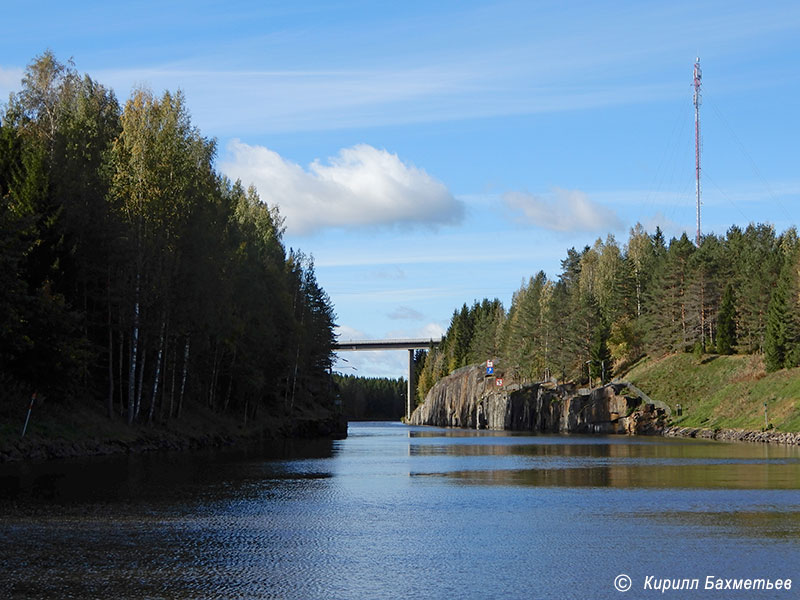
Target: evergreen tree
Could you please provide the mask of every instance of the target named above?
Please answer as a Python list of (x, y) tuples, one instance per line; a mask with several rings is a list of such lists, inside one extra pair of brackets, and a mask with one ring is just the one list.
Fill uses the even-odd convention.
[(512, 304), (504, 331), (504, 338), (502, 353), (507, 368), (512, 376), (533, 379), (540, 375), (544, 367), (544, 346), (542, 320), (542, 295), (547, 283), (546, 275), (541, 270), (516, 292), (512, 299)]
[(405, 379), (370, 378), (334, 373), (333, 378), (341, 401), (343, 414), (350, 420), (398, 420), (405, 415), (406, 390), (406, 383)]
[(727, 233), (727, 261), (732, 265), (738, 312), (737, 333), (740, 347), (748, 353), (764, 352), (767, 307), (782, 265), (783, 257), (780, 251), (779, 241), (772, 226), (763, 224), (750, 224), (743, 233), (738, 227), (732, 227)]
[(499, 349), (498, 332), (505, 317), (505, 312), (500, 301), (496, 299), (491, 301), (484, 299), (481, 303), (477, 303), (472, 307), (473, 317), (473, 332), (466, 361), (467, 364), (477, 363), (497, 356)]
[(693, 346), (698, 344), (702, 350), (715, 347), (717, 315), (719, 309), (722, 283), (726, 278), (724, 247), (715, 235), (704, 235), (701, 244), (691, 256), (689, 260), (689, 279), (686, 288), (687, 334), (686, 345)]
[(129, 422), (178, 417), (185, 397), (219, 411), (236, 411), (248, 420), (263, 406), (275, 406), (290, 384), (293, 399), (305, 403), (312, 398), (332, 400), (330, 380), (334, 315), (330, 300), (316, 281), (312, 261), (284, 250), (282, 220), (276, 208), (264, 206), (255, 192), (223, 178), (214, 169), (215, 144), (193, 127), (181, 93), (158, 96), (136, 89), (122, 111), (110, 91), (47, 52), (27, 66), (20, 93), (13, 95), (0, 116), (0, 380), (4, 402), (17, 390), (40, 391), (54, 400), (72, 397), (85, 401), (102, 400), (109, 415), (125, 414)]
[(728, 283), (725, 288), (722, 298), (717, 321), (717, 352), (721, 354), (733, 354), (736, 344), (736, 310), (734, 293), (732, 284)]
[(796, 253), (793, 252), (785, 261), (768, 306), (766, 326), (765, 349), (765, 362), (767, 371), (771, 372), (783, 368), (793, 367), (800, 363), (800, 319), (798, 315), (798, 293), (800, 289), (798, 282), (798, 263)]
[(695, 251), (695, 246), (684, 233), (679, 239), (672, 239), (668, 248), (662, 259), (657, 262), (653, 283), (648, 294), (647, 310), (643, 317), (647, 328), (647, 350), (656, 354), (685, 349), (690, 339), (690, 317), (687, 304), (687, 291), (691, 277), (690, 258)]
[(595, 329), (590, 350), (590, 376), (594, 379), (600, 379), (602, 386), (606, 383), (610, 377), (612, 369), (611, 356), (608, 345), (609, 333), (609, 329), (603, 323)]

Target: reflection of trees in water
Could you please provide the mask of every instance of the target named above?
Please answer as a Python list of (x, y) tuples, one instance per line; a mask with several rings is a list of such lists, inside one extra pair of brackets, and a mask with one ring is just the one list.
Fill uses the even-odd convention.
[[(10, 505), (58, 503), (68, 506), (80, 507), (82, 503), (103, 503), (134, 500), (143, 501), (175, 500), (184, 494), (191, 495), (199, 489), (212, 488), (225, 481), (224, 495), (267, 480), (297, 479), (301, 480), (330, 478), (330, 473), (319, 467), (315, 459), (325, 459), (333, 456), (333, 441), (324, 439), (306, 440), (271, 440), (226, 450), (213, 449), (190, 452), (120, 455), (38, 463), (14, 463), (0, 466), (0, 513)], [(292, 459), (308, 461), (308, 467), (299, 471)]]
[(493, 484), (521, 486), (725, 489), (800, 489), (800, 449), (771, 445), (733, 444), (694, 440), (674, 440), (657, 437), (643, 438), (616, 436), (602, 438), (589, 436), (498, 436), (460, 430), (412, 430), (411, 456), (438, 456), (474, 459), (482, 457), (508, 457), (513, 462), (487, 463), (496, 468), (487, 469), (486, 462), (474, 463), (475, 470), (468, 469), (469, 463), (456, 465), (453, 471), (429, 474), (469, 484)]
[(519, 486), (554, 487), (586, 487), (704, 489), (800, 489), (800, 466), (797, 462), (768, 464), (762, 463), (744, 462), (736, 463), (665, 465), (626, 465), (600, 464), (592, 466), (581, 465), (571, 466), (565, 463), (546, 468), (474, 470), (462, 470), (439, 473), (427, 473), (423, 475), (459, 480), (460, 483), (482, 485), (493, 484)]
[[(411, 448), (411, 453), (419, 455), (483, 456), (502, 455), (529, 456), (600, 457), (642, 459), (728, 461), (739, 460), (750, 461), (778, 460), (783, 459), (800, 462), (800, 449), (791, 447), (765, 444), (720, 443), (712, 441), (669, 439), (658, 437), (635, 437), (619, 436), (607, 438), (588, 436), (550, 436), (522, 438), (524, 443), (498, 443), (493, 437), (501, 437), (504, 442), (515, 439), (504, 435), (490, 436), (465, 430), (451, 430), (459, 435), (452, 435), (450, 431), (433, 430), (429, 432), (412, 430), (409, 437), (419, 439)], [(469, 440), (456, 441), (450, 438), (472, 438)], [(485, 436), (487, 442), (476, 441)]]

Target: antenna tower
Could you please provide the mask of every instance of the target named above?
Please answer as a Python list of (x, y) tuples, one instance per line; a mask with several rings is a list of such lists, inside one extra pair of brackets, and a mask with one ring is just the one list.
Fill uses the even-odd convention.
[(702, 72), (700, 66), (700, 60), (698, 56), (694, 65), (693, 80), (694, 93), (693, 98), (693, 102), (695, 109), (695, 145), (696, 179), (696, 218), (697, 222), (696, 241), (696, 245), (700, 247), (701, 237), (701, 195), (700, 172), (700, 156), (701, 152), (700, 141), (700, 128), (699, 109), (701, 102), (701, 95), (700, 91), (702, 79)]

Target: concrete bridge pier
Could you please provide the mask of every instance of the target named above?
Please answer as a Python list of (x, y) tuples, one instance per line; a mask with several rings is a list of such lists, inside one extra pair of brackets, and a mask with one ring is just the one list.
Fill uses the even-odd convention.
[(410, 420), (414, 405), (414, 398), (415, 384), (414, 380), (415, 370), (414, 359), (415, 349), (408, 349), (409, 357), (408, 361), (407, 396), (407, 400), (406, 421)]

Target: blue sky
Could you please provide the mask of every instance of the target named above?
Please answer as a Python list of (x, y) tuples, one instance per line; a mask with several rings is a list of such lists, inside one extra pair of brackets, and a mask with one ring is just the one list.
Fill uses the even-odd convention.
[[(798, 171), (800, 128), (800, 5), (796, 2), (263, 2), (75, 2), (5, 3), (0, 41), (0, 98), (17, 89), (24, 66), (47, 48), (110, 87), (123, 102), (135, 85), (184, 91), (196, 126), (219, 143), (219, 170), (257, 186), (264, 201), (278, 204), (287, 220), (286, 243), (315, 256), (318, 279), (333, 299), (343, 339), (440, 335), (456, 307), (486, 297), (498, 297), (507, 305), (521, 281), (541, 269), (555, 277), (568, 247), (581, 247), (611, 233), (622, 243), (637, 220), (651, 231), (659, 224), (669, 236), (695, 229), (692, 65), (698, 55), (703, 68), (703, 230), (724, 233), (730, 225), (769, 221), (779, 232), (797, 223), (800, 182)], [(366, 375), (404, 375), (405, 353), (350, 353), (339, 369)]]

